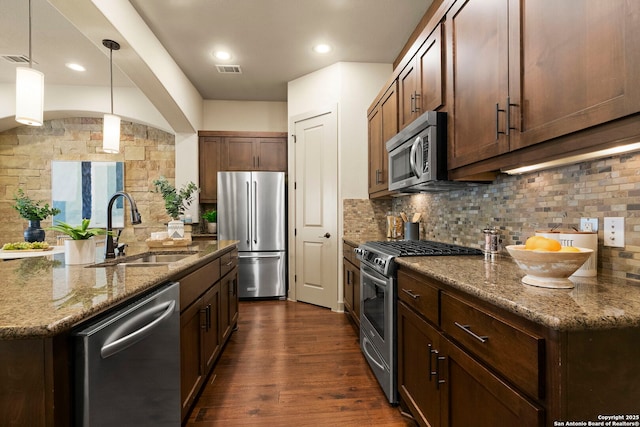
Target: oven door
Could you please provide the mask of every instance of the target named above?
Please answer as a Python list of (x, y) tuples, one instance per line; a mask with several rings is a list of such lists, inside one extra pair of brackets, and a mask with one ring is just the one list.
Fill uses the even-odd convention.
[(396, 148), (389, 152), (389, 190), (401, 190), (420, 183), (423, 173), (423, 152), (424, 142), (423, 137), (419, 135), (400, 145)]
[(369, 342), (375, 347), (382, 357), (386, 365), (390, 366), (393, 360), (394, 336), (395, 311), (393, 290), (395, 279), (387, 278), (362, 263), (361, 268), (361, 335), (366, 336)]

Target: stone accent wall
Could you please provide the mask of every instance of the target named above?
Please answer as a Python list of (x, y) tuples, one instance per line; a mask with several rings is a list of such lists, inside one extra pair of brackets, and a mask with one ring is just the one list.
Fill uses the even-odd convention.
[[(175, 140), (174, 135), (148, 126), (122, 121), (121, 132), (121, 151), (117, 154), (102, 153), (102, 118), (80, 117), (45, 121), (42, 127), (20, 126), (0, 133), (0, 219), (0, 244), (24, 240), (23, 232), (27, 224), (12, 207), (14, 193), (21, 187), (30, 198), (51, 203), (51, 160), (80, 161), (125, 161), (124, 190), (132, 195), (142, 216), (142, 224), (134, 226), (130, 224), (129, 215), (125, 215), (125, 226), (120, 241), (144, 241), (154, 231), (166, 231), (166, 222), (170, 220), (164, 208), (164, 204), (160, 194), (151, 192), (153, 188), (152, 181), (163, 175), (171, 181), (175, 178)], [(55, 232), (47, 231), (47, 242), (55, 244)], [(51, 217), (41, 223), (43, 228), (51, 226)]]
[[(597, 217), (599, 221), (598, 270), (618, 277), (640, 279), (640, 154), (636, 153), (582, 163), (565, 167), (516, 176), (499, 175), (493, 183), (472, 188), (440, 193), (420, 194), (392, 199), (392, 208), (396, 213), (405, 212), (410, 216), (415, 212), (421, 212), (421, 239), (441, 241), (482, 248), (484, 243), (482, 229), (489, 225), (499, 228), (503, 246), (522, 243), (537, 230), (548, 230), (554, 226), (566, 229), (579, 228), (580, 217)], [(625, 217), (625, 248), (612, 248), (603, 246), (603, 217)], [(373, 223), (379, 223), (386, 214), (388, 207), (374, 205)], [(347, 217), (354, 216), (346, 211), (362, 203), (345, 202), (345, 232), (347, 232)]]

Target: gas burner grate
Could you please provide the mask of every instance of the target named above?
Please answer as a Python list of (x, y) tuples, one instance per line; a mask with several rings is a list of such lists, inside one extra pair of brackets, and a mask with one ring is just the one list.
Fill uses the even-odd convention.
[(419, 241), (389, 241), (367, 242), (366, 245), (373, 249), (378, 249), (397, 257), (420, 256), (475, 255), (481, 255), (482, 251), (478, 249), (452, 244), (432, 241), (421, 240)]

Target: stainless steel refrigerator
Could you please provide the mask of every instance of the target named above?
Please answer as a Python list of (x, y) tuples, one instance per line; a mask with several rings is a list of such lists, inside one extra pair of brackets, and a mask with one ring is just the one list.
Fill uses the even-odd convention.
[(286, 208), (285, 176), (283, 172), (218, 172), (217, 216), (219, 240), (239, 240), (239, 298), (286, 297)]

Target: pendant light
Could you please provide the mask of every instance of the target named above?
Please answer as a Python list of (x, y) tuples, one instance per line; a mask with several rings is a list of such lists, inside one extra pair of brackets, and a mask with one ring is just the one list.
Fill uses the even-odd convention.
[(41, 126), (43, 122), (44, 84), (44, 74), (37, 70), (33, 69), (31, 32), (32, 28), (31, 21), (31, 0), (29, 0), (29, 67), (16, 67), (16, 113), (15, 118), (17, 122), (32, 126)]
[(101, 43), (110, 50), (110, 99), (111, 107), (110, 114), (104, 114), (103, 125), (103, 151), (107, 153), (119, 153), (120, 141), (120, 126), (121, 120), (119, 116), (113, 114), (113, 67), (112, 58), (113, 50), (120, 50), (120, 44), (112, 40), (104, 39)]

